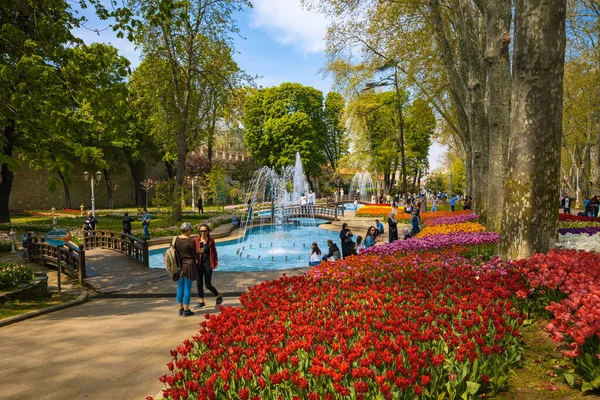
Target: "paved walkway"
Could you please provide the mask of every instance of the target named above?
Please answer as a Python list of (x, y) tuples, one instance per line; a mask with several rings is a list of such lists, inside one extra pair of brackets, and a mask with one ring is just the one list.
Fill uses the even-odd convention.
[[(105, 399), (109, 398), (140, 399), (158, 394), (163, 387), (157, 378), (167, 372), (165, 364), (170, 360), (169, 351), (197, 332), (205, 314), (219, 312), (213, 307), (215, 299), (207, 296), (207, 308), (191, 317), (179, 318), (174, 298), (176, 287), (164, 270), (149, 269), (115, 252), (108, 250), (91, 250), (86, 253), (90, 275), (87, 282), (96, 288), (91, 300), (84, 304), (0, 328), (0, 369), (3, 382), (0, 399)], [(246, 273), (216, 272), (213, 281), (218, 290), (226, 293), (223, 305), (239, 307), (238, 294), (263, 281), (276, 279), (284, 275), (301, 275), (306, 269)], [(51, 287), (56, 280), (56, 272), (48, 271)]]
[[(178, 317), (174, 296), (177, 287), (163, 269), (150, 269), (116, 252), (98, 249), (85, 252), (88, 269), (87, 283), (93, 288), (91, 300), (85, 304), (66, 309), (0, 328), (0, 369), (3, 382), (0, 399), (104, 399), (111, 398), (140, 399), (157, 394), (164, 387), (157, 378), (167, 372), (166, 364), (170, 359), (169, 351), (197, 332), (205, 314), (219, 312), (214, 309), (214, 297), (207, 297), (208, 308), (191, 317)], [(302, 275), (308, 267), (289, 270), (244, 273), (216, 271), (212, 282), (218, 290), (225, 293), (224, 306), (239, 306), (238, 296), (251, 286), (286, 275)], [(348, 215), (344, 218), (355, 231), (356, 235), (363, 234), (373, 222)], [(336, 222), (323, 228), (339, 231), (342, 222)], [(51, 288), (56, 279), (56, 272), (48, 271)]]

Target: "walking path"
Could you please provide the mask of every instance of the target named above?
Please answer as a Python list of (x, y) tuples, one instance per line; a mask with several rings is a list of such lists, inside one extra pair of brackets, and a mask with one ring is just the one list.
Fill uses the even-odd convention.
[[(109, 398), (140, 399), (157, 394), (164, 387), (157, 379), (167, 371), (166, 364), (170, 359), (169, 351), (196, 333), (206, 314), (218, 312), (214, 307), (214, 297), (207, 297), (207, 308), (190, 317), (179, 318), (174, 298), (176, 286), (163, 269), (150, 269), (115, 252), (98, 249), (86, 252), (88, 271), (87, 283), (94, 289), (90, 301), (82, 305), (62, 310), (0, 328), (0, 368), (3, 383), (0, 399), (105, 399)], [(242, 273), (217, 271), (213, 277), (213, 285), (226, 294), (223, 306), (240, 306), (238, 297), (250, 287), (265, 281), (276, 279), (284, 275), (302, 275), (308, 267), (289, 270)], [(344, 219), (356, 230), (355, 235), (362, 235), (374, 221), (354, 218), (349, 214)], [(323, 228), (339, 231), (342, 222), (336, 222)], [(55, 285), (56, 271), (49, 274), (50, 286)]]

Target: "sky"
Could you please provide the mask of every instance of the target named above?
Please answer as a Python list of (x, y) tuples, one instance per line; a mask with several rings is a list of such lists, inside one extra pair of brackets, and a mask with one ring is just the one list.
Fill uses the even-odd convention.
[[(237, 14), (237, 19), (240, 30), (240, 37), (235, 38), (236, 61), (242, 70), (253, 76), (258, 76), (256, 83), (264, 87), (276, 86), (284, 82), (295, 82), (321, 90), (325, 94), (331, 90), (332, 81), (330, 77), (324, 76), (321, 70), (325, 65), (325, 36), (328, 24), (328, 18), (314, 10), (307, 10), (302, 7), (300, 0), (252, 0), (253, 7)], [(73, 33), (88, 43), (99, 42), (110, 43), (118, 49), (121, 54), (129, 59), (133, 70), (140, 63), (140, 53), (128, 39), (119, 39), (109, 26), (109, 22), (97, 20), (91, 9), (81, 11), (90, 21), (83, 27), (75, 29)], [(439, 167), (443, 147), (434, 143), (430, 150), (429, 159), (432, 170)], [(99, 34), (92, 30), (100, 30)]]

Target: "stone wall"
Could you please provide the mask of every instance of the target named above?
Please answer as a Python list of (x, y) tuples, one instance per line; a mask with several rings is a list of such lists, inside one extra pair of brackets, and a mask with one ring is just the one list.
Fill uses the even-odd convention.
[[(10, 211), (30, 209), (49, 209), (53, 207), (60, 209), (66, 208), (63, 184), (58, 181), (55, 192), (51, 193), (47, 189), (48, 175), (47, 169), (33, 170), (25, 162), (21, 162), (19, 169), (15, 174), (10, 200)], [(110, 170), (112, 183), (118, 185), (113, 192), (113, 204), (114, 208), (135, 206), (134, 186), (130, 170), (124, 160), (123, 163), (112, 166)], [(91, 209), (91, 190), (90, 183), (85, 181), (83, 173), (88, 168), (77, 164), (72, 171), (72, 183), (69, 187), (72, 209), (78, 209), (83, 204), (86, 210)], [(138, 163), (138, 171), (141, 180), (148, 178), (155, 180), (161, 180), (169, 177), (163, 162), (156, 162), (147, 160)], [(213, 162), (222, 164), (225, 169), (232, 170), (236, 162), (247, 160), (248, 156), (242, 152), (215, 149), (213, 155)], [(96, 209), (108, 209), (107, 188), (104, 179), (95, 185), (95, 203)], [(207, 150), (204, 146), (199, 149), (201, 154), (206, 154)], [(95, 175), (97, 169), (87, 171)], [(148, 203), (151, 204), (151, 196)]]
[[(22, 162), (15, 175), (10, 200), (10, 211), (28, 209), (49, 209), (53, 207), (60, 209), (65, 208), (65, 197), (62, 183), (58, 182), (55, 192), (50, 193), (47, 187), (48, 173), (46, 169), (32, 170), (26, 163)], [(135, 195), (133, 182), (129, 168), (124, 164), (111, 167), (111, 181), (118, 186), (113, 192), (113, 201), (114, 207), (121, 207), (134, 206), (135, 200)], [(72, 183), (69, 187), (72, 208), (78, 209), (82, 203), (86, 209), (91, 209), (91, 189), (90, 182), (86, 182), (83, 173), (87, 168), (77, 164), (73, 170)], [(142, 178), (164, 179), (168, 176), (163, 163), (142, 162), (138, 167), (143, 173)], [(104, 179), (95, 185), (95, 205), (97, 209), (108, 209), (107, 188)], [(88, 172), (95, 174), (98, 170), (89, 170)]]

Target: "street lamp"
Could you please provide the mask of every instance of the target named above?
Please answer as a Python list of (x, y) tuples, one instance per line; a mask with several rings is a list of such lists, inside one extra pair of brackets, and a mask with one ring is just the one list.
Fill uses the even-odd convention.
[(195, 212), (195, 201), (194, 184), (197, 177), (196, 176), (192, 178), (191, 182), (191, 186), (192, 194), (191, 192), (192, 197), (192, 201), (191, 199), (192, 205), (191, 203), (192, 212)]
[(85, 170), (84, 175), (85, 182), (90, 181), (91, 189), (91, 196), (92, 214), (95, 218), (95, 200), (94, 189), (95, 181), (98, 182), (102, 179), (102, 174), (99, 170), (96, 174), (96, 180), (94, 179), (94, 175), (89, 173)]
[(16, 249), (15, 245), (16, 235), (15, 231), (11, 229), (9, 233), (9, 237), (12, 245), (11, 252), (12, 253), (16, 253)]

